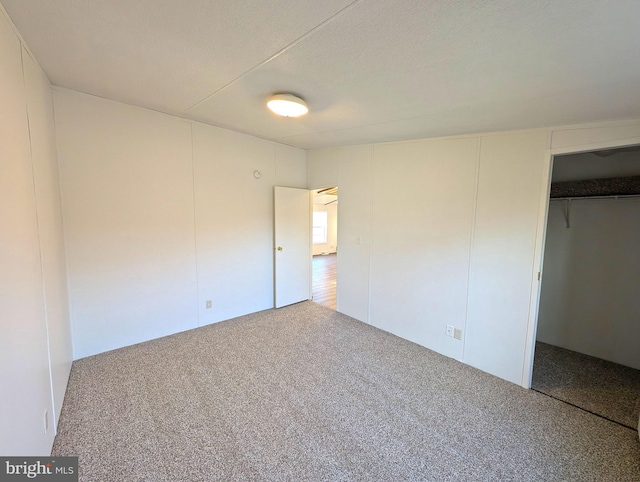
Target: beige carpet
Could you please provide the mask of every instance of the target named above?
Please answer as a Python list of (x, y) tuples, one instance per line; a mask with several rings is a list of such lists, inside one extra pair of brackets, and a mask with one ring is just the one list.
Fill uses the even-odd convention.
[(611, 362), (543, 343), (537, 342), (533, 369), (532, 388), (548, 395), (599, 415), (633, 429), (637, 428), (640, 411), (640, 371)]
[(526, 390), (313, 303), (307, 302), (277, 310), (270, 310), (77, 361), (73, 366), (53, 455), (79, 455), (81, 481), (329, 480), (532, 481), (572, 480), (625, 481), (640, 480), (640, 447), (636, 432), (533, 391)]

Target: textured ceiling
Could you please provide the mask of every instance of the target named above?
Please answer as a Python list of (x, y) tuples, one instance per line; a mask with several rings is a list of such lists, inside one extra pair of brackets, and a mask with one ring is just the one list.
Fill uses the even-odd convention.
[[(640, 2), (636, 0), (484, 0), (451, 1), (417, 0), (263, 0), (259, 2), (195, 0), (0, 0), (53, 84), (251, 134), (303, 148), (309, 148), (640, 117), (640, 27)], [(312, 111), (300, 119), (277, 118), (265, 108), (266, 97), (276, 92), (292, 92), (304, 98)]]

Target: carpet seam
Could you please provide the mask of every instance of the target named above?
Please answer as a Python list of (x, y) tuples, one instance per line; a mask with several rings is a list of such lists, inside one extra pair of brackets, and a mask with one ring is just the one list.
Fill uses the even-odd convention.
[(585, 412), (603, 419), (616, 424), (622, 427), (635, 431), (637, 430), (637, 428), (625, 424), (584, 408), (567, 401), (561, 399), (533, 388), (530, 389), (535, 392), (543, 395), (566, 404), (579, 409)]

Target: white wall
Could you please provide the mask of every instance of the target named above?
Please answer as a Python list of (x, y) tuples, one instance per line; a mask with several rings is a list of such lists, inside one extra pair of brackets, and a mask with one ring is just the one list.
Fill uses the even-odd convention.
[[(3, 227), (0, 231), (0, 338), (0, 385), (2, 389), (0, 400), (0, 454), (5, 455), (48, 455), (51, 449), (58, 415), (60, 411), (71, 363), (71, 351), (66, 289), (66, 279), (52, 105), (50, 84), (21, 42), (0, 6), (0, 103), (2, 110), (0, 122), (0, 222)], [(45, 434), (45, 409), (48, 413), (49, 427)]]
[(537, 336), (540, 341), (640, 369), (640, 285), (637, 280), (640, 269), (640, 199), (619, 200), (580, 200), (571, 203), (570, 228), (566, 228), (563, 202), (551, 202), (548, 221)]
[(465, 330), (465, 321), (469, 258), (474, 207), (478, 144), (478, 138), (451, 140), (428, 140), (375, 146), (373, 153), (372, 241), (371, 247), (370, 322), (374, 325), (451, 357), (461, 359), (463, 355), (463, 341), (445, 336), (446, 323)]
[(337, 249), (338, 206), (338, 203), (334, 203), (326, 205), (313, 203), (313, 212), (327, 212), (327, 243), (313, 244), (312, 254), (315, 256), (325, 253), (335, 253)]
[(191, 149), (191, 127), (189, 123), (160, 114), (67, 91), (55, 90), (54, 95), (66, 241), (67, 245), (71, 311), (73, 322), (74, 357), (79, 358), (184, 330), (198, 326), (196, 299), (196, 263), (194, 245), (193, 172)]
[(543, 166), (548, 159), (547, 151), (550, 139), (550, 131), (538, 131), (487, 136), (482, 136), (473, 247), (470, 271), (467, 322), (468, 326), (464, 362), (515, 383), (521, 383), (525, 368), (525, 357), (532, 299), (532, 285), (537, 285), (538, 265), (536, 255), (541, 191), (547, 192)]
[[(339, 311), (364, 322), (369, 322), (370, 243), (372, 206), (371, 202), (373, 146), (356, 146), (339, 149), (339, 180), (345, 184), (338, 187), (340, 200), (338, 226), (338, 238), (340, 253), (337, 259), (337, 273), (340, 281), (337, 285), (337, 307)], [(341, 205), (346, 205), (348, 209), (342, 209)]]
[(337, 186), (339, 177), (338, 172), (340, 148), (327, 148), (308, 151), (308, 176), (307, 187), (310, 189), (318, 189)]
[(23, 50), (23, 57), (29, 119), (29, 127), (34, 175), (45, 299), (50, 366), (54, 405), (53, 421), (56, 427), (61, 411), (72, 361), (72, 348), (66, 264), (58, 164), (54, 123), (53, 101), (51, 86), (35, 61)]
[[(273, 307), (273, 186), (277, 184), (276, 167), (276, 144), (248, 136), (194, 123), (195, 194), (200, 324), (206, 324)], [(299, 157), (289, 169), (279, 169), (282, 175), (290, 176), (292, 172), (304, 171), (304, 157)], [(255, 169), (261, 172), (261, 178), (257, 180), (252, 175)], [(212, 300), (212, 310), (205, 309), (207, 299)]]
[(276, 150), (275, 154), (276, 160), (276, 179), (277, 185), (284, 187), (307, 188), (307, 167), (306, 163), (307, 153), (303, 150), (280, 144), (275, 145)]
[[(306, 187), (306, 152), (233, 132), (62, 89), (55, 89), (54, 94), (69, 275), (70, 297), (74, 334), (74, 357), (78, 358), (162, 336), (273, 306), (273, 186)], [(256, 169), (263, 175), (259, 180), (252, 176)], [(206, 309), (206, 300), (212, 300), (212, 309)]]
[[(521, 384), (528, 325), (543, 167), (549, 144), (549, 130), (533, 131), (405, 142), (309, 151), (309, 186), (314, 187), (331, 184), (340, 185), (338, 284), (338, 310), (408, 339), (514, 382)], [(444, 335), (447, 323), (462, 330), (462, 341)]]
[[(640, 144), (640, 121), (634, 120), (595, 124), (383, 144), (314, 150), (308, 152), (309, 188), (340, 185), (340, 211), (338, 239), (341, 254), (338, 260), (338, 310), (365, 322), (369, 322), (514, 383), (529, 386), (537, 321), (539, 284), (545, 230), (551, 155)], [(444, 324), (453, 324), (463, 329), (463, 342), (457, 342), (444, 337)], [(464, 147), (465, 143), (475, 143), (479, 149), (472, 155), (470, 146)], [(470, 236), (469, 252), (465, 251), (465, 232)], [(381, 194), (389, 192), (390, 205), (386, 206)], [(471, 182), (474, 161), (477, 166), (477, 179)], [(467, 271), (466, 289), (463, 272), (465, 266)]]

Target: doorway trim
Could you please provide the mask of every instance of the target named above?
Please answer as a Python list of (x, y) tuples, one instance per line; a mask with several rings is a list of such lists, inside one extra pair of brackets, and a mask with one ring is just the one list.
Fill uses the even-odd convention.
[(599, 150), (618, 148), (640, 145), (640, 136), (627, 138), (603, 141), (592, 143), (556, 148), (552, 147), (545, 152), (541, 180), (541, 189), (535, 245), (529, 311), (521, 386), (527, 389), (531, 388), (540, 300), (543, 272), (544, 252), (546, 241), (546, 233), (550, 201), (551, 181), (554, 157), (558, 155), (583, 153)]

